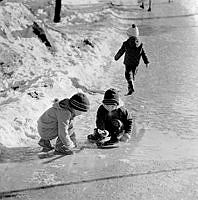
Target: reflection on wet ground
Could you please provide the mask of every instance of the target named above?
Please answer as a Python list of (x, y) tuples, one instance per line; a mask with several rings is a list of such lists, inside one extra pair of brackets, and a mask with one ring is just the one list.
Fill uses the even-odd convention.
[(0, 163), (9, 162), (21, 162), (30, 161), (36, 159), (38, 157), (37, 154), (37, 153), (41, 151), (41, 148), (31, 147), (17, 147), (15, 148), (5, 148), (1, 150), (1, 152)]
[[(197, 135), (198, 125), (198, 105), (197, 107), (198, 95), (197, 83), (198, 75), (197, 65), (198, 59), (197, 55), (198, 47), (198, 26), (197, 13), (193, 9), (182, 7), (176, 9), (175, 13), (173, 8), (164, 5), (164, 10), (161, 9), (151, 14), (145, 13), (140, 14), (136, 17), (135, 22), (139, 28), (141, 37), (150, 60), (150, 67), (146, 69), (143, 62), (140, 63), (139, 70), (135, 80), (136, 92), (132, 97), (123, 97), (126, 105), (130, 110), (135, 111), (137, 128), (145, 127), (145, 133), (134, 152), (130, 155), (131, 159), (150, 160), (184, 160), (189, 158), (193, 159), (197, 159), (196, 153), (198, 150), (197, 145), (198, 139)], [(128, 20), (132, 20), (130, 12), (125, 12), (116, 7), (116, 18), (120, 20), (119, 29), (122, 33), (129, 24)], [(124, 65), (120, 62), (121, 66), (116, 76), (114, 84), (122, 91), (125, 86), (127, 91), (127, 84), (124, 78)], [(179, 5), (170, 5), (174, 7)]]

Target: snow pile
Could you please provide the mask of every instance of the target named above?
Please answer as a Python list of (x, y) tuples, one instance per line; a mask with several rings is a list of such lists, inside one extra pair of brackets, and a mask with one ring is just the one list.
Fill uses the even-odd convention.
[[(90, 33), (80, 31), (68, 33), (70, 31), (64, 31), (63, 25), (65, 26), (67, 22), (71, 25), (71, 21), (63, 18), (63, 24), (58, 25), (53, 23), (49, 24), (44, 24), (43, 20), (38, 19), (38, 17), (28, 10), (28, 8), (21, 3), (7, 3), (0, 7), (0, 143), (8, 147), (30, 145), (35, 144), (38, 140), (38, 136), (36, 122), (39, 116), (51, 105), (54, 98), (61, 98), (69, 97), (77, 91), (83, 91), (88, 93), (91, 101), (95, 98), (91, 94), (105, 89), (109, 87), (108, 74), (104, 73), (105, 67), (110, 65), (109, 57), (112, 56), (109, 47), (112, 40), (112, 35), (118, 37), (111, 29), (104, 29)], [(39, 26), (43, 29), (53, 48), (49, 48), (34, 32), (33, 27), (33, 22), (37, 22)], [(88, 18), (90, 23), (91, 17)], [(82, 18), (82, 14), (79, 16)]]

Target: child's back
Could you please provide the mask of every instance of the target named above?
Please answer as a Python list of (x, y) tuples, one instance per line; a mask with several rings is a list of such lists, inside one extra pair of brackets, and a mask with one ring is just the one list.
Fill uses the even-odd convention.
[[(125, 65), (138, 66), (140, 61), (141, 55), (143, 55), (143, 59), (146, 59), (144, 55), (145, 54), (141, 54), (146, 52), (143, 51), (143, 44), (141, 43), (140, 42), (138, 38), (134, 37), (130, 37), (127, 41), (123, 42), (123, 44), (121, 48), (115, 56), (115, 60), (117, 60), (125, 53), (124, 59), (124, 63)], [(146, 60), (144, 61), (147, 62)]]
[(140, 62), (141, 56), (147, 68), (149, 62), (146, 54), (144, 50), (143, 45), (140, 41), (138, 35), (139, 37), (139, 32), (137, 26), (133, 24), (126, 32), (129, 38), (125, 41), (123, 43), (121, 47), (116, 54), (114, 58), (116, 61), (124, 54), (125, 54), (124, 58), (125, 72), (125, 77), (128, 83), (128, 91), (127, 95), (131, 95), (134, 91), (134, 86), (133, 82), (135, 78), (135, 75), (137, 71), (137, 68)]

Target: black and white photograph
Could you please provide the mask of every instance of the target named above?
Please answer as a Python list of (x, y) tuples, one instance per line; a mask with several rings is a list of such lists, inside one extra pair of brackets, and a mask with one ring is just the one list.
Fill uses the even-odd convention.
[(198, 200), (198, 0), (0, 0), (0, 199), (5, 200)]

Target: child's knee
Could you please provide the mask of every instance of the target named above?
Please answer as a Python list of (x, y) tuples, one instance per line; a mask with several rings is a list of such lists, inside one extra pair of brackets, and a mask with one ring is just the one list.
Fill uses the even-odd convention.
[(111, 126), (112, 132), (116, 134), (117, 135), (119, 135), (123, 130), (124, 125), (123, 125), (122, 121), (121, 121), (117, 119), (113, 119), (111, 122)]

